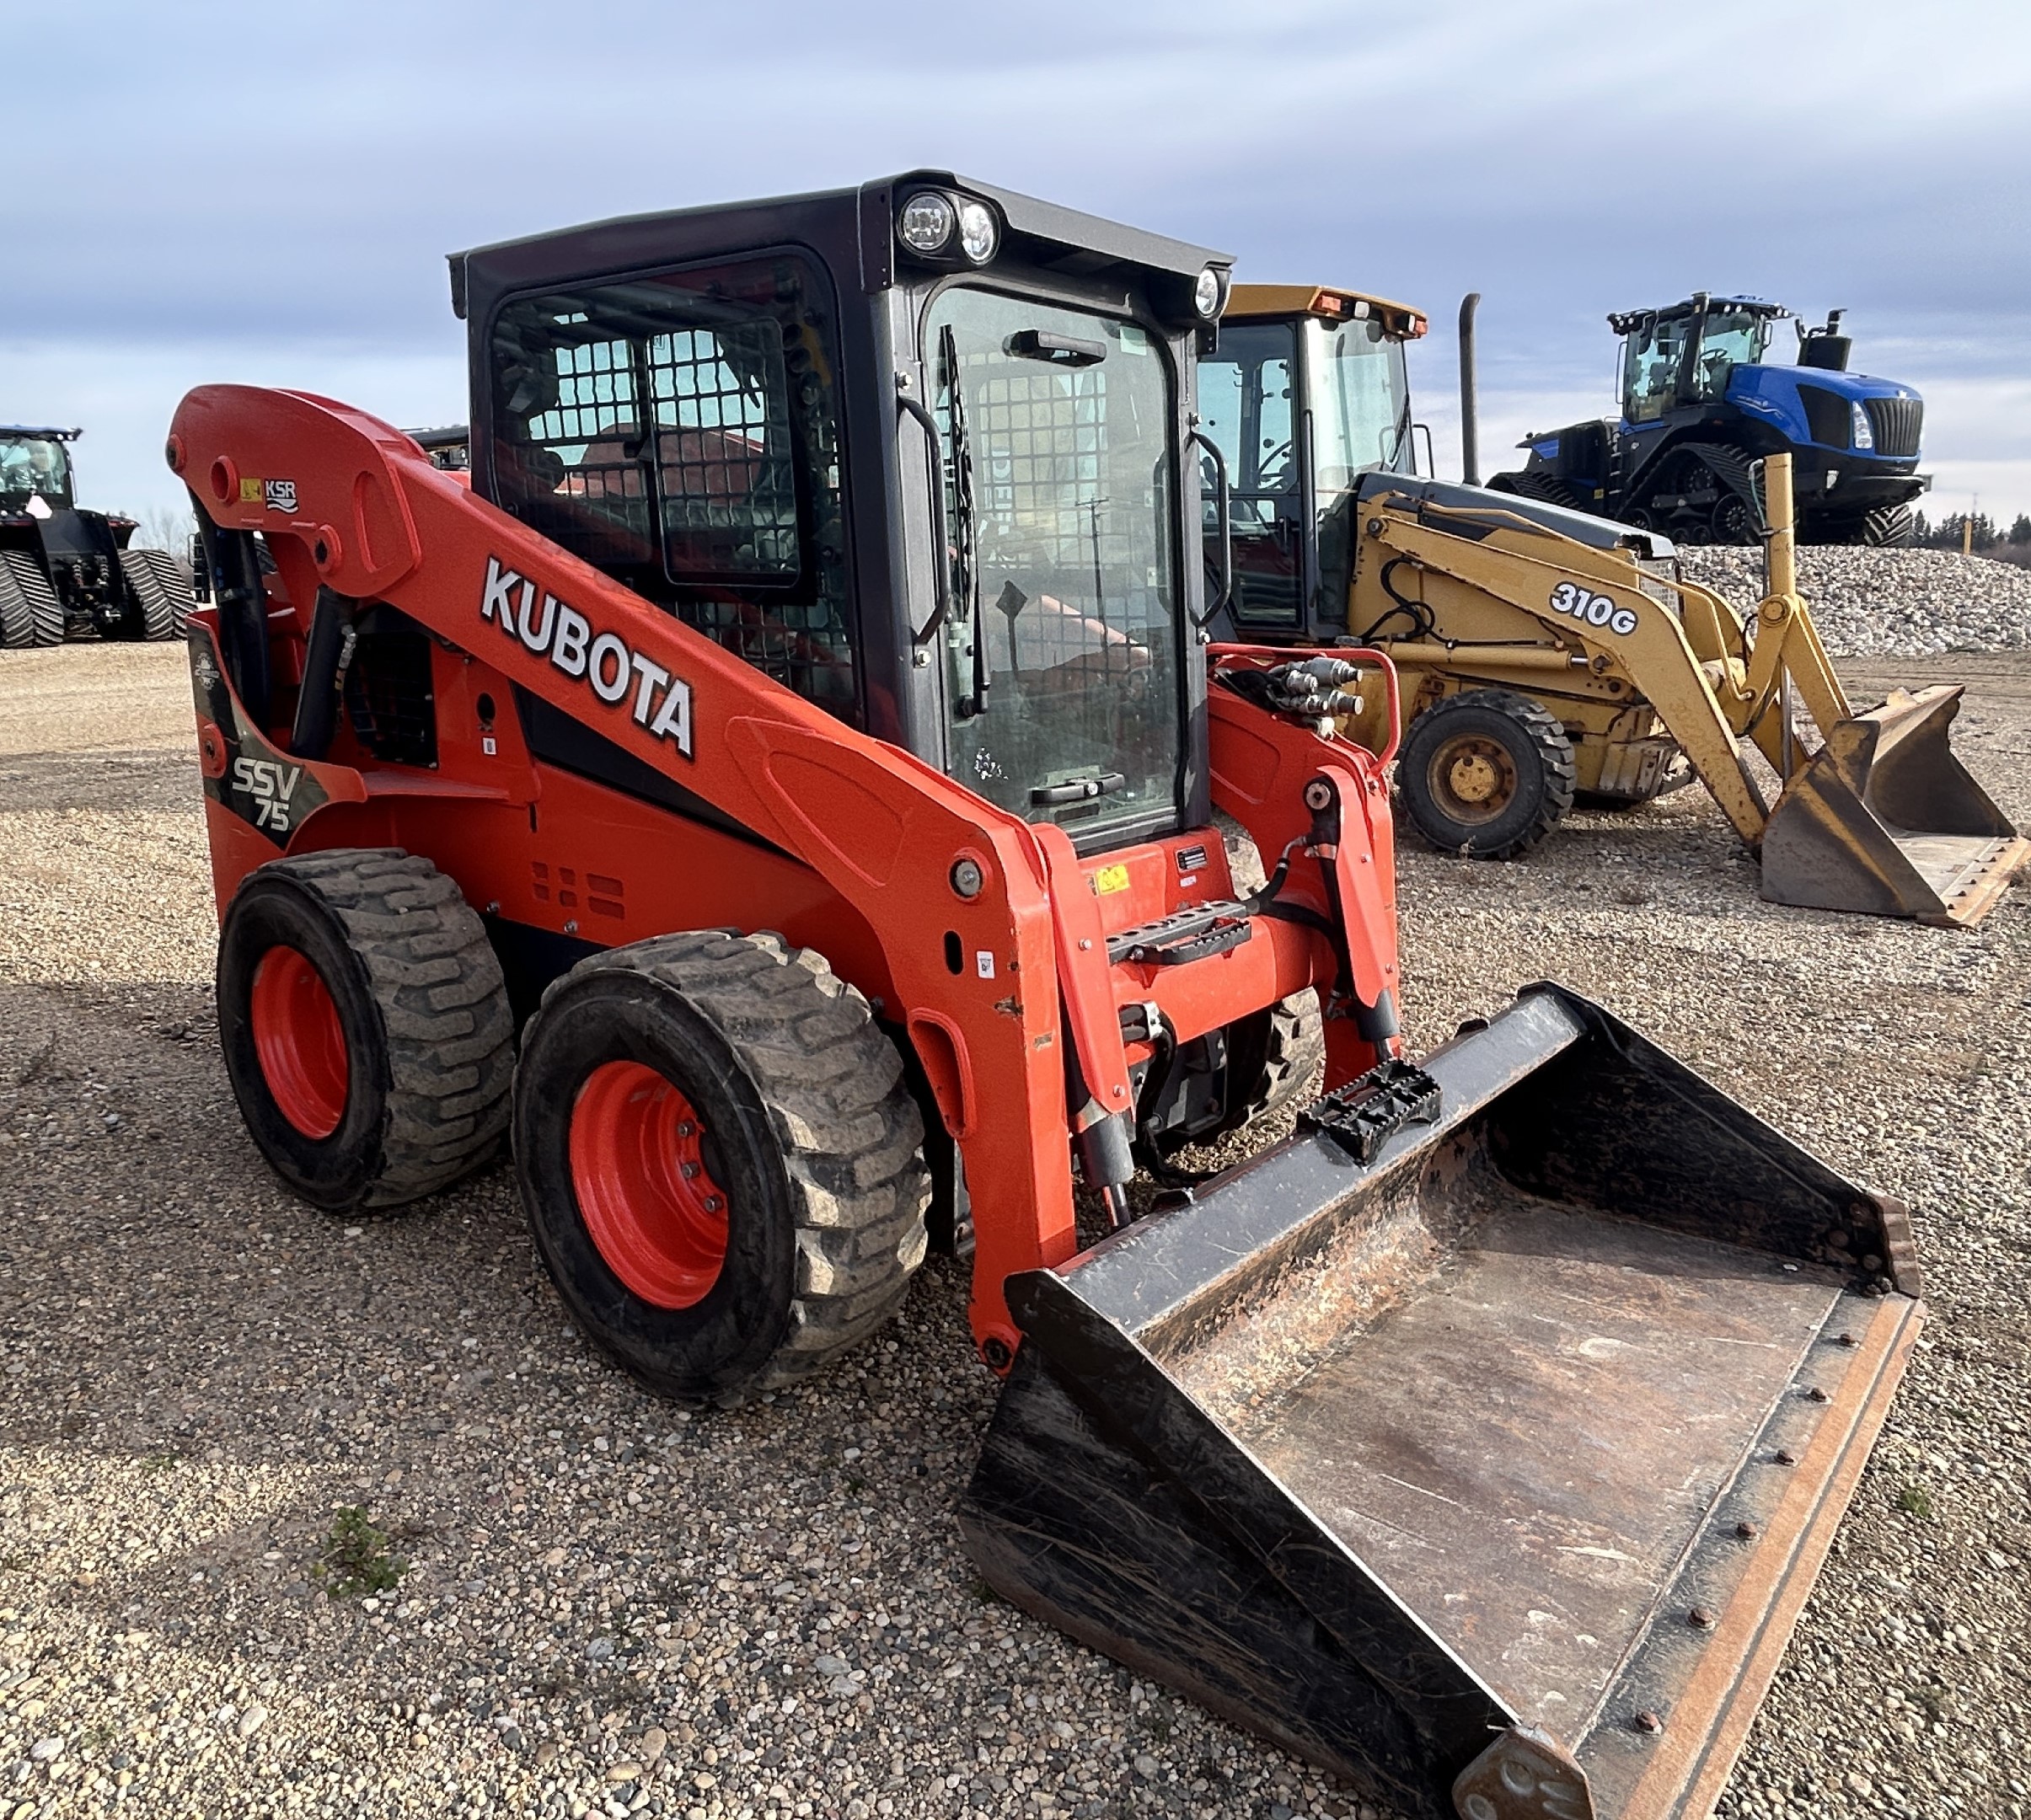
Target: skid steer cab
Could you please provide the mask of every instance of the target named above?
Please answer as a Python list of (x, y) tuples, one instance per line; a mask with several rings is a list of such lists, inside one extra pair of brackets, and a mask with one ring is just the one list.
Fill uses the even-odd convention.
[[(1902, 1214), (1842, 1182), (1591, 1007), (1547, 988), (1420, 1069), (1401, 1054), (1387, 759), (1336, 731), (1396, 686), (1378, 654), (1208, 644), (1203, 629), (1234, 576), (1226, 542), (1203, 563), (1194, 377), (1228, 290), (1224, 257), (935, 171), (826, 194), (613, 222), (457, 256), (453, 294), (471, 336), (469, 470), (364, 413), (305, 393), (207, 387), (182, 403), (167, 452), (199, 505), (211, 597), (189, 640), (221, 934), (218, 1002), (227, 1068), (257, 1148), (305, 1200), (335, 1214), (416, 1201), (512, 1150), (535, 1244), (575, 1320), (649, 1389), (694, 1405), (732, 1404), (804, 1379), (888, 1320), (932, 1242), (972, 1253), (973, 1338), (1009, 1386), (964, 1512), (981, 1570), (1012, 1598), (1423, 1815), (1621, 1813), (1622, 1786), (1684, 1792), (1725, 1768), (1766, 1675), (1771, 1605), (1803, 1594), (1917, 1324)], [(1455, 1268), (1490, 1312), (1457, 1352), (1462, 1373), (1529, 1383), (1539, 1405), (1513, 1444), (1491, 1450), (1465, 1396), (1428, 1423), (1390, 1325), (1423, 1347)], [(1403, 1480), (1401, 1423), (1423, 1432), (1458, 1512), (1406, 1568), (1365, 1566), (1364, 1521), (1412, 1535), (1417, 1514), (1361, 1500)], [(1756, 1510), (1782, 1540), (1711, 1563), (1715, 1647), (1687, 1651), (1668, 1609), (1713, 1521)], [(1185, 1175), (1175, 1152), (1294, 1106), (1300, 1132), (1217, 1180)], [(1631, 1426), (1696, 1433), (1702, 1477), (1633, 1456), (1603, 1479), (1570, 1463)], [(1698, 1759), (1626, 1733), (1621, 1662), (1632, 1649)], [(1531, 1498), (1546, 1553), (1520, 1577), (1489, 1540)], [(1602, 1349), (1707, 1332), (1694, 1375)], [(1541, 1673), (1517, 1623), (1550, 1598), (1569, 1620)], [(1773, 1397), (1798, 1473), (1745, 1484), (1742, 1463), (1773, 1437)], [(1075, 1182), (1105, 1239), (1081, 1249)]]

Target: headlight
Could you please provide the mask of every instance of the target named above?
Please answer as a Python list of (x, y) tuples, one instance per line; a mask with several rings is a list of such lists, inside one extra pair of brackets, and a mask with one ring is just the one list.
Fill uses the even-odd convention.
[(955, 211), (950, 200), (938, 192), (926, 191), (912, 195), (904, 205), (898, 220), (898, 234), (906, 246), (922, 254), (935, 254), (949, 244), (956, 225)]
[(1200, 271), (1194, 283), (1192, 296), (1194, 308), (1202, 318), (1211, 319), (1217, 314), (1220, 304), (1221, 288), (1219, 273), (1209, 265)]
[(993, 211), (984, 204), (973, 199), (962, 199), (958, 205), (957, 219), (960, 247), (966, 258), (976, 265), (985, 265), (994, 257), (998, 240), (998, 228)]
[(1862, 403), (1857, 401), (1851, 404), (1851, 444), (1856, 450), (1873, 452), (1874, 445), (1872, 426)]

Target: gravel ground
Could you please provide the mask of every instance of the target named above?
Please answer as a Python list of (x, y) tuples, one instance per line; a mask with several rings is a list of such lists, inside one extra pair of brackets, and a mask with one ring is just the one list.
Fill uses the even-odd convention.
[[(0, 1820), (125, 1811), (151, 1815), (650, 1812), (707, 1816), (1182, 1813), (1371, 1815), (1312, 1773), (994, 1601), (969, 1571), (951, 1515), (994, 1394), (970, 1358), (961, 1272), (935, 1260), (894, 1330), (821, 1382), (743, 1412), (687, 1421), (640, 1394), (574, 1336), (530, 1251), (505, 1171), (395, 1218), (325, 1222), (281, 1193), (247, 1146), (217, 1059), (208, 988), (213, 928), (180, 651), (90, 645), (0, 656)], [(2031, 889), (1964, 934), (1771, 907), (1712, 805), (1690, 790), (1633, 816), (1582, 815), (1525, 863), (1470, 868), (1405, 843), (1402, 938), (1414, 1048), (1534, 977), (1557, 977), (1619, 1009), (1845, 1170), (1913, 1202), (1934, 1321), (1722, 1811), (1728, 1815), (2023, 1815), (2031, 1713), (2025, 1456), (2031, 1193)], [(1968, 678), (1957, 746), (2020, 822), (2031, 822), (2031, 657), (1849, 666), (1856, 687)], [(335, 1513), (355, 1507), (387, 1541), (356, 1530), (334, 1558)]]
[[(2031, 648), (2031, 569), (1948, 551), (1817, 546), (1798, 549), (1799, 586), (1830, 651), (1837, 655), (1866, 656), (2012, 650)], [(1739, 608), (1751, 608), (1762, 594), (1762, 553), (1747, 549), (1713, 547), (1680, 550), (1687, 578), (1718, 592)]]

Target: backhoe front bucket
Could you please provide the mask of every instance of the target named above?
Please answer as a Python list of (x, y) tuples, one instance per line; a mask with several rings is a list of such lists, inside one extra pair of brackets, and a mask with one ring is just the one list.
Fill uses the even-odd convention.
[(1448, 1820), (1619, 1820), (1706, 1814), (1725, 1780), (1883, 1420), (1922, 1316), (1904, 1210), (1855, 1187), (1595, 1005), (1541, 986), (1424, 1064), (1440, 1091), (1438, 1114), (1370, 1148), (1311, 1129), (1068, 1262), (1013, 1280), (1009, 1300), (1026, 1334), (962, 1510), (968, 1545), (984, 1578), (1020, 1607), (1337, 1774), (1392, 1812)]
[(1992, 907), (2031, 848), (1948, 749), (1948, 731), (1959, 709), (1961, 688), (1942, 686), (1910, 693), (1899, 688), (1881, 706), (1835, 725), (1819, 752), (1791, 780), (1767, 824), (1761, 848), (1763, 897), (1790, 905), (1910, 918), (1929, 923), (1974, 924)]

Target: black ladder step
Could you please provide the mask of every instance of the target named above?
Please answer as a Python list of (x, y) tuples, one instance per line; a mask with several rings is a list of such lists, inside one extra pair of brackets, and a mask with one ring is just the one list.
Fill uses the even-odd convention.
[(1252, 929), (1246, 907), (1239, 901), (1224, 900), (1192, 907), (1108, 938), (1107, 950), (1110, 964), (1128, 961), (1159, 966), (1181, 965), (1237, 947), (1251, 939)]

